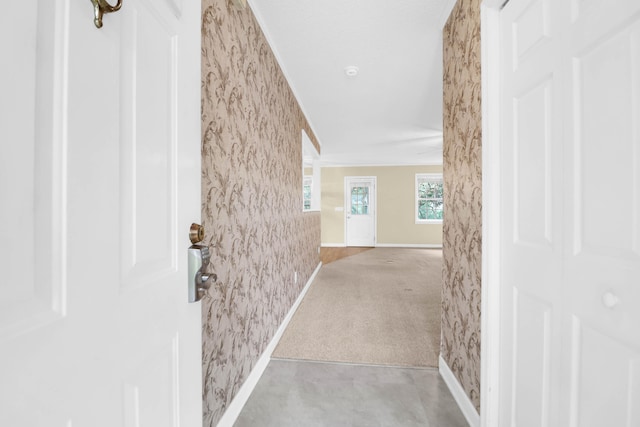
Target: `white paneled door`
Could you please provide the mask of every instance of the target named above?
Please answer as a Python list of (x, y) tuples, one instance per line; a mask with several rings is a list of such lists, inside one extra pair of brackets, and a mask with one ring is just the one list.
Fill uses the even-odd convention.
[(346, 223), (345, 228), (346, 242), (346, 246), (353, 246), (370, 247), (375, 246), (376, 214), (376, 192), (375, 188), (376, 181), (376, 177), (345, 177), (345, 189)]
[(511, 0), (501, 13), (502, 96), (501, 105), (502, 223), (501, 288), (502, 312), (500, 408), (501, 425), (534, 426), (640, 426), (640, 3), (636, 0), (593, 1)]
[(124, 0), (121, 11), (104, 16), (104, 27), (97, 30), (90, 0), (23, 0), (4, 2), (0, 20), (0, 43), (4, 60), (0, 83), (0, 425), (13, 427), (146, 426), (201, 426), (201, 312), (198, 304), (188, 304), (186, 267), (189, 224), (200, 219), (200, 2), (192, 0)]

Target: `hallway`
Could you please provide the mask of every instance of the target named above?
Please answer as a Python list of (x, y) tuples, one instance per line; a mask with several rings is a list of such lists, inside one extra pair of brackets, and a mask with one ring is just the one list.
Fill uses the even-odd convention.
[(442, 278), (442, 250), (410, 248), (373, 248), (322, 266), (292, 318), (271, 357), (285, 359), (412, 367), (437, 367), (440, 350), (440, 333)]
[[(407, 300), (393, 291), (396, 282), (413, 282), (417, 290), (413, 298), (423, 312), (435, 310), (428, 300), (438, 299), (435, 293), (426, 299), (418, 297), (418, 288), (429, 288), (427, 277), (434, 275), (433, 269), (421, 269), (416, 266), (423, 262), (414, 258), (418, 255), (427, 264), (432, 263), (440, 269), (439, 256), (429, 251), (410, 249), (326, 248), (321, 254), (324, 261), (333, 263), (316, 277), (294, 319), (311, 306), (320, 313), (320, 320), (303, 316), (298, 319), (298, 329), (302, 328), (303, 334), (294, 335), (297, 346), (311, 338), (315, 345), (306, 344), (315, 350), (302, 358), (290, 356), (298, 353), (273, 352), (270, 362), (237, 419), (235, 426), (466, 426), (466, 420), (436, 368), (437, 364), (403, 363), (397, 358), (395, 363), (378, 364), (374, 361), (385, 359), (332, 358), (322, 354), (337, 342), (342, 350), (355, 342), (357, 348), (371, 346), (366, 330), (390, 329), (390, 336), (376, 346), (375, 353), (383, 352), (385, 347), (391, 347), (396, 356), (402, 351), (425, 352), (424, 348), (414, 345), (429, 338), (423, 332), (431, 327), (423, 324), (419, 316), (412, 316), (399, 323), (389, 322), (388, 315), (398, 304), (401, 311), (410, 311)], [(367, 283), (357, 294), (366, 293), (375, 301), (381, 297), (385, 302), (370, 313), (373, 317), (364, 322), (366, 327), (353, 335), (342, 336), (328, 324), (336, 320), (351, 333), (359, 329), (351, 320), (342, 318), (342, 312), (356, 313), (372, 302), (360, 298), (349, 300), (347, 288), (359, 288), (358, 280), (345, 278), (354, 275)], [(341, 303), (337, 313), (333, 306), (335, 298), (319, 301), (311, 295), (327, 285), (329, 280), (333, 285), (332, 293), (338, 292)], [(392, 336), (400, 334), (409, 334), (407, 342), (395, 342)], [(291, 322), (283, 338), (290, 337), (296, 323)], [(428, 317), (430, 324), (439, 320), (439, 306), (436, 315)], [(375, 286), (376, 277), (381, 279), (385, 286)], [(398, 264), (398, 257), (412, 261)], [(373, 272), (373, 278), (364, 273), (362, 269)], [(400, 271), (404, 271), (406, 277), (400, 278)]]
[(272, 359), (234, 425), (238, 427), (286, 427), (327, 426), (336, 427), (359, 426), (385, 426), (460, 427), (468, 425), (463, 415), (437, 370), (432, 368), (419, 369), (282, 360)]

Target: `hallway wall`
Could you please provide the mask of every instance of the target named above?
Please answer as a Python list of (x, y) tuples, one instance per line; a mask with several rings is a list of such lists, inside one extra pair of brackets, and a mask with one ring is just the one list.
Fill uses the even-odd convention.
[(441, 354), (478, 411), (480, 410), (480, 375), (481, 277), (482, 181), (481, 132), (480, 6), (481, 0), (458, 0), (443, 30), (444, 50), (444, 174), (444, 204), (446, 213), (443, 225), (443, 283), (442, 306), (442, 335)]
[[(203, 300), (203, 368), (204, 426), (215, 426), (256, 363), (319, 262), (320, 212), (302, 213), (302, 162), (301, 129), (305, 129), (317, 148), (317, 142), (250, 8), (240, 11), (233, 8), (229, 0), (203, 0), (202, 33), (202, 215), (206, 233), (206, 242), (212, 249), (211, 269), (218, 275), (218, 280)], [(298, 281), (293, 283), (297, 271)]]

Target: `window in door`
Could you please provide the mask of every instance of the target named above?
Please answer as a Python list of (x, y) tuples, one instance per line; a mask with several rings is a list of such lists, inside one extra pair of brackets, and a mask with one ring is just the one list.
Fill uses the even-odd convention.
[(369, 187), (354, 186), (351, 190), (351, 215), (369, 215)]
[(416, 174), (416, 181), (415, 185), (416, 197), (415, 209), (416, 213), (415, 221), (417, 224), (426, 223), (441, 223), (443, 218), (443, 181), (442, 174)]

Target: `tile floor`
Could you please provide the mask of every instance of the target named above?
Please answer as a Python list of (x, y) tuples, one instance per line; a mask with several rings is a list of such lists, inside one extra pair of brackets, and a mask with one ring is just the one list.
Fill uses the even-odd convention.
[(381, 426), (464, 427), (468, 425), (444, 382), (436, 369), (401, 368), (302, 361), (272, 360), (269, 364), (235, 423), (236, 427), (260, 426), (287, 427), (323, 426), (332, 427)]

